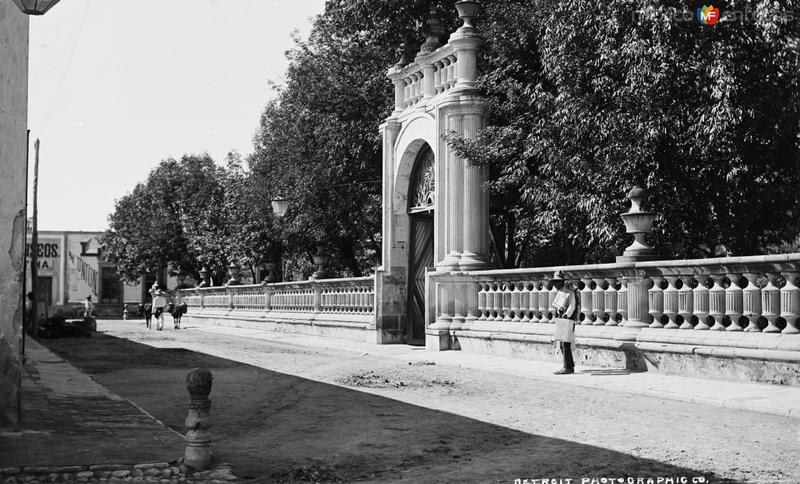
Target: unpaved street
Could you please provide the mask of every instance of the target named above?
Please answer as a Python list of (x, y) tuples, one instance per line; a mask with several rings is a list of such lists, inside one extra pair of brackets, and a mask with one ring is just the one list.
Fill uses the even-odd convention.
[(197, 328), (148, 332), (140, 321), (101, 321), (96, 337), (43, 341), (46, 345), (112, 391), (131, 400), (168, 425), (182, 432), (186, 394), (183, 381), (189, 368), (207, 366), (216, 377), (211, 395), (215, 461), (231, 463), (239, 477), (269, 482), (290, 480), (405, 482), (511, 482), (519, 478), (646, 477), (703, 478), (708, 482), (800, 482), (800, 420), (702, 405), (611, 392), (417, 360), (411, 362), (335, 349), (320, 349), (203, 331)]

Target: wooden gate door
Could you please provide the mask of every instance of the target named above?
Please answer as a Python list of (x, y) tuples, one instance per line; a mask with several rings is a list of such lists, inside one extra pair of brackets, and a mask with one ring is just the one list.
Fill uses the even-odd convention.
[(429, 213), (410, 214), (411, 240), (409, 268), (409, 299), (407, 307), (408, 320), (407, 343), (411, 344), (424, 345), (425, 339), (425, 278), (426, 268), (433, 268), (433, 215)]

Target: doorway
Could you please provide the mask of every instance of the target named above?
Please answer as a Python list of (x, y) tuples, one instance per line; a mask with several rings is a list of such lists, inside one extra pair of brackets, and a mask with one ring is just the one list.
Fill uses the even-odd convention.
[(38, 276), (36, 282), (36, 298), (38, 303), (43, 304), (48, 308), (52, 306), (52, 298), (53, 278), (46, 276)]
[(426, 304), (425, 276), (427, 270), (433, 268), (434, 260), (434, 220), (435, 186), (435, 165), (434, 154), (428, 145), (424, 144), (417, 155), (412, 172), (409, 186), (408, 207), (410, 234), (408, 286), (406, 343), (424, 346), (425, 340), (425, 326)]
[(433, 251), (433, 215), (429, 213), (419, 213), (410, 215), (411, 239), (409, 270), (409, 290), (408, 313), (409, 323), (407, 344), (424, 345), (425, 339), (425, 321), (426, 305), (425, 276), (427, 269), (432, 268), (434, 262)]

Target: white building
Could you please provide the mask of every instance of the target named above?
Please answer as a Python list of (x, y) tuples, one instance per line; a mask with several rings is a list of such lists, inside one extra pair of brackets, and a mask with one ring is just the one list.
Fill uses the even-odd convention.
[[(157, 278), (155, 273), (146, 275), (135, 284), (129, 284), (122, 281), (113, 264), (102, 261), (102, 248), (97, 240), (103, 232), (72, 231), (39, 231), (38, 238), (37, 258), (38, 272), (37, 300), (47, 308), (47, 315), (61, 314), (70, 317), (82, 314), (84, 300), (91, 295), (96, 308), (96, 314), (105, 317), (121, 317), (125, 306), (135, 306), (149, 298), (146, 288), (150, 288)], [(31, 236), (29, 231), (26, 253), (27, 257), (26, 292), (32, 289), (32, 279), (30, 271), (31, 259)], [(170, 287), (175, 287), (176, 281), (172, 278), (161, 277), (157, 279), (167, 282)]]

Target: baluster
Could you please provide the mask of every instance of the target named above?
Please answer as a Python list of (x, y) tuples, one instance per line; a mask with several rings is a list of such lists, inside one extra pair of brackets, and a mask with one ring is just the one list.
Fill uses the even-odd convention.
[(762, 332), (771, 333), (780, 332), (780, 329), (775, 325), (776, 321), (780, 314), (780, 291), (775, 284), (776, 280), (779, 275), (778, 273), (767, 273), (768, 283), (762, 290), (762, 315), (767, 319), (768, 323), (767, 327)]
[(531, 286), (530, 282), (518, 282), (518, 288), (520, 292), (520, 306), (519, 310), (521, 314), (521, 322), (525, 323), (531, 321), (530, 316), (530, 293), (531, 291), (530, 286)]
[(796, 334), (800, 331), (797, 326), (797, 320), (800, 315), (800, 289), (795, 283), (800, 272), (787, 272), (783, 274), (787, 283), (781, 289), (781, 317), (786, 320), (786, 326), (781, 332), (785, 334)]
[(735, 273), (731, 273), (727, 275), (730, 282), (725, 294), (725, 302), (726, 312), (731, 321), (729, 326), (725, 329), (728, 331), (742, 331), (739, 321), (743, 313), (743, 292), (739, 284), (742, 275)]
[(622, 325), (626, 322), (628, 315), (628, 293), (627, 280), (624, 278), (619, 278), (620, 286), (621, 286), (617, 293), (618, 308), (617, 310), (620, 317), (620, 321), (615, 325)]
[(487, 298), (489, 286), (485, 283), (478, 283), (479, 290), (478, 291), (478, 308), (480, 315), (479, 320), (486, 320), (488, 311), (487, 308)]
[(668, 323), (663, 327), (666, 329), (675, 329), (680, 328), (676, 321), (678, 313), (678, 290), (676, 287), (678, 276), (665, 276), (668, 283), (667, 288), (663, 291), (664, 306), (663, 313), (668, 319)]
[(618, 313), (618, 292), (616, 288), (617, 279), (612, 277), (610, 278), (606, 278), (607, 288), (604, 294), (606, 315), (608, 313), (608, 319), (605, 324), (607, 326), (616, 326), (617, 324), (616, 317)]
[(682, 286), (678, 292), (678, 313), (684, 320), (678, 329), (694, 329), (691, 320), (694, 310), (694, 292), (691, 287), (693, 277), (690, 275), (681, 275)]
[(761, 315), (761, 289), (755, 284), (758, 277), (758, 273), (744, 273), (743, 275), (747, 282), (746, 286), (743, 289), (743, 316), (748, 319), (748, 324), (743, 331), (748, 332), (760, 332), (758, 325), (758, 320)]
[(511, 297), (512, 289), (510, 288), (508, 283), (501, 283), (501, 289), (502, 293), (501, 306), (503, 316), (502, 321), (506, 322), (511, 321), (511, 315), (510, 317), (511, 307)]
[(580, 296), (580, 311), (584, 317), (580, 324), (585, 325), (590, 325), (594, 323), (591, 318), (592, 314), (592, 306), (593, 300), (591, 286), (593, 280), (589, 277), (585, 277), (580, 279), (584, 286), (579, 292)]
[(605, 313), (604, 298), (605, 300), (605, 292), (602, 287), (604, 280), (603, 278), (592, 278), (595, 284), (595, 288), (592, 292), (592, 311), (595, 318), (593, 324), (596, 325), (604, 325), (605, 323), (604, 317)]
[(653, 320), (649, 326), (651, 328), (665, 328), (661, 321), (661, 318), (664, 313), (664, 292), (660, 285), (665, 278), (655, 275), (650, 277), (654, 284), (648, 291), (649, 314), (653, 317)]
[(718, 331), (725, 330), (725, 328), (722, 321), (726, 313), (725, 303), (726, 295), (726, 289), (722, 286), (725, 276), (720, 274), (715, 274), (710, 276), (714, 282), (712, 287), (709, 291), (709, 314), (714, 320), (714, 325), (709, 329)]
[(541, 316), (540, 323), (550, 323), (550, 314), (548, 305), (549, 295), (549, 291), (547, 287), (548, 281), (543, 281), (542, 286), (539, 292), (539, 309)]
[(434, 63), (434, 83), (435, 93), (438, 94), (443, 91), (442, 86), (442, 77), (444, 63), (441, 60)]
[(513, 318), (511, 319), (513, 322), (517, 322), (521, 321), (520, 314), (520, 308), (521, 292), (520, 285), (515, 282), (509, 283), (511, 293), (510, 296), (510, 314), (513, 314)]
[(547, 307), (550, 312), (550, 317), (548, 321), (550, 323), (555, 323), (555, 314), (552, 310), (555, 299), (558, 289), (553, 285), (547, 293)]
[(539, 281), (532, 281), (530, 291), (530, 298), (529, 307), (531, 312), (531, 316), (530, 321), (533, 323), (540, 323), (539, 310), (539, 288), (538, 290)]
[(707, 318), (709, 314), (709, 291), (707, 285), (706, 287), (707, 276), (697, 275), (695, 277), (699, 283), (694, 290), (694, 314), (697, 318), (698, 322), (694, 329), (699, 330), (706, 330), (710, 329), (707, 323)]
[(500, 285), (495, 281), (492, 286), (493, 297), (492, 298), (493, 302), (492, 309), (492, 316), (490, 319), (495, 321), (502, 320), (502, 291)]

